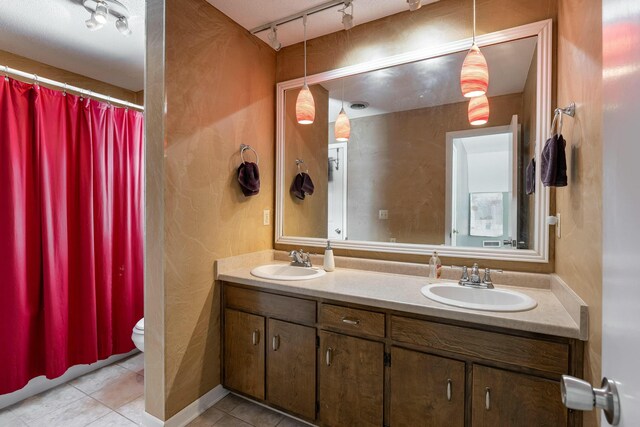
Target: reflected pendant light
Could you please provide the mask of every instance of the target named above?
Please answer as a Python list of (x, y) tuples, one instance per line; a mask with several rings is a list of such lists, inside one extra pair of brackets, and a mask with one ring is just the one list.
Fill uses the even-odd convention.
[(344, 109), (344, 78), (342, 81), (342, 107), (338, 116), (335, 122), (334, 129), (334, 133), (336, 141), (343, 142), (348, 142), (350, 135), (350, 122), (348, 117)]
[(315, 117), (315, 105), (313, 96), (306, 82), (307, 70), (307, 57), (306, 36), (307, 16), (306, 13), (303, 17), (304, 33), (304, 84), (298, 95), (296, 103), (296, 116), (298, 124), (313, 124)]
[(487, 97), (485, 95), (481, 95), (470, 99), (468, 109), (468, 113), (469, 123), (474, 126), (478, 126), (486, 124), (488, 121), (490, 113), (489, 105)]
[(486, 94), (489, 82), (489, 76), (487, 63), (484, 57), (476, 43), (476, 2), (473, 0), (473, 41), (472, 46), (464, 60), (461, 72), (461, 86), (462, 94), (466, 97), (472, 98)]

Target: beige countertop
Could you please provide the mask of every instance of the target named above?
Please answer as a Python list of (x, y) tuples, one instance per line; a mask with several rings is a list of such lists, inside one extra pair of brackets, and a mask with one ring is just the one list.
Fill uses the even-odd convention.
[[(587, 307), (565, 284), (552, 275), (535, 275), (524, 273), (510, 273), (511, 286), (501, 285), (495, 276), (496, 289), (514, 289), (531, 297), (539, 303), (534, 309), (522, 312), (494, 312), (464, 309), (435, 302), (423, 296), (419, 290), (431, 282), (427, 277), (413, 274), (400, 274), (396, 271), (412, 271), (413, 264), (383, 262), (390, 272), (372, 271), (382, 269), (367, 259), (373, 268), (367, 270), (343, 267), (339, 264), (354, 266), (358, 264), (352, 260), (336, 258), (336, 270), (316, 279), (296, 281), (282, 281), (263, 279), (251, 275), (250, 270), (258, 265), (286, 263), (276, 251), (265, 251), (216, 261), (216, 279), (251, 286), (258, 288), (351, 303), (491, 326), (585, 340), (588, 335)], [(522, 281), (536, 287), (514, 286), (519, 274), (523, 275)], [(456, 281), (451, 280), (452, 285), (457, 286)]]

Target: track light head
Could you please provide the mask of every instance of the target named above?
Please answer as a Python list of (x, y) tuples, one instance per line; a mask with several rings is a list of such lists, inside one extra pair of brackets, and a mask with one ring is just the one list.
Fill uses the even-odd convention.
[(118, 19), (115, 24), (116, 27), (120, 33), (126, 36), (130, 36), (132, 32), (130, 28), (129, 29), (128, 21), (126, 17), (123, 16), (119, 18)]
[(411, 11), (415, 11), (421, 8), (422, 4), (421, 0), (407, 0), (407, 2), (409, 6), (409, 10)]
[(271, 46), (275, 51), (279, 51), (280, 50), (282, 46), (277, 37), (277, 28), (275, 25), (271, 27), (271, 30), (267, 37)]
[(108, 7), (106, 3), (103, 1), (98, 1), (96, 4), (96, 8), (94, 12), (92, 14), (92, 19), (98, 23), (104, 25), (107, 21), (108, 11)]
[[(352, 0), (348, 0), (344, 2), (344, 6), (343, 8), (339, 10), (342, 14), (342, 23), (346, 31), (350, 30), (354, 26), (353, 19), (353, 4)], [(351, 13), (347, 13), (346, 10), (349, 7), (351, 7)]]
[(91, 19), (85, 20), (85, 24), (89, 30), (94, 31), (99, 29), (103, 27), (103, 24), (99, 23), (95, 18), (94, 14), (92, 14), (90, 18)]

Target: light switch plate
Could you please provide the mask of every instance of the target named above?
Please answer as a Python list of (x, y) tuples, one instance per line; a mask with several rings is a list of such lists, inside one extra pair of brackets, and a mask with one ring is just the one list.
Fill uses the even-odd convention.
[(379, 219), (382, 220), (387, 220), (388, 218), (388, 210), (379, 210)]
[(263, 209), (263, 225), (268, 226), (266, 225), (270, 225), (270, 211), (269, 209), (265, 209), (264, 211)]
[(561, 214), (559, 213), (556, 214), (557, 219), (557, 223), (555, 224), (556, 230), (556, 236), (559, 240), (561, 237)]

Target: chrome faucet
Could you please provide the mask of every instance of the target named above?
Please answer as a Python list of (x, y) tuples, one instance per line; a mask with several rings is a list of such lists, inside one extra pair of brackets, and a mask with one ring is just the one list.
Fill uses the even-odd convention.
[(310, 258), (309, 253), (305, 252), (301, 249), (297, 251), (295, 250), (290, 251), (289, 256), (291, 259), (291, 266), (308, 267), (313, 267)]
[[(477, 263), (473, 263), (470, 275), (466, 266), (462, 266), (462, 276), (458, 283), (462, 286), (472, 287), (484, 289), (493, 289), (494, 287), (491, 277), (491, 271), (489, 268), (485, 268), (484, 276), (481, 280), (480, 271)], [(504, 270), (493, 270), (498, 272), (502, 272)]]

